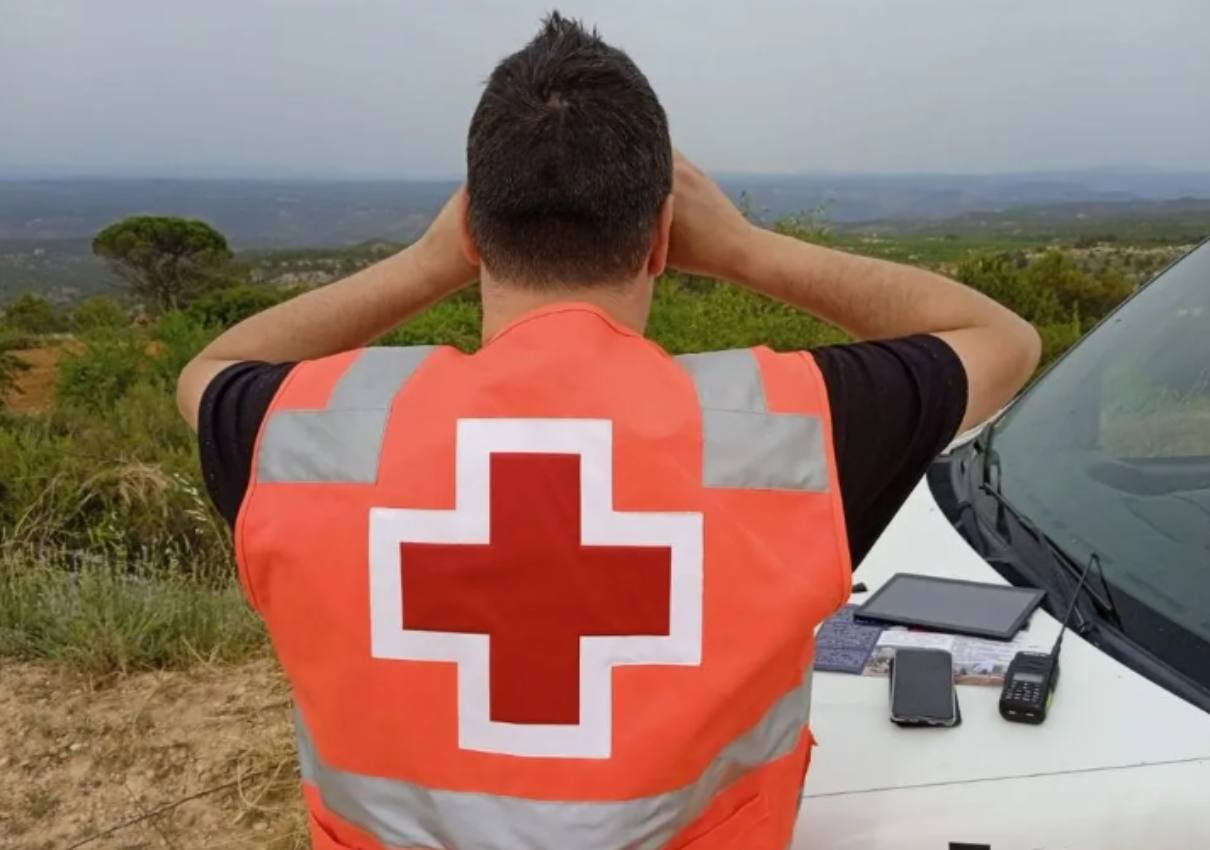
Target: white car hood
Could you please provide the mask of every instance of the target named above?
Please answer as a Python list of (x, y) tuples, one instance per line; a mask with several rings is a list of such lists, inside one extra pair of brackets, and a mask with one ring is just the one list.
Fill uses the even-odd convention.
[[(1210, 776), (1210, 715), (1157, 686), (1069, 631), (1064, 641), (1059, 684), (1049, 716), (1041, 727), (1005, 722), (998, 713), (999, 688), (984, 686), (959, 686), (962, 725), (948, 729), (902, 729), (889, 722), (887, 678), (831, 673), (815, 675), (811, 721), (817, 742), (805, 792), (804, 816), (814, 798), (968, 783), (1030, 778), (1149, 766), (1198, 764), (1201, 777)], [(1003, 579), (953, 530), (922, 481), (855, 575), (872, 592), (897, 571), (1003, 583)], [(1058, 622), (1043, 610), (1034, 613), (1029, 629), (1039, 646), (1050, 646), (1058, 632)], [(855, 603), (869, 596), (857, 594)]]

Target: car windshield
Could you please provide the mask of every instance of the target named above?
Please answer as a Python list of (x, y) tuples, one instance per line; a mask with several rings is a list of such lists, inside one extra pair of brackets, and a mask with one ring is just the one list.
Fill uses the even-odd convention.
[(1118, 311), (1035, 385), (996, 426), (994, 440), (1000, 463), (1000, 486), (1003, 496), (1066, 553), (1081, 562), (1098, 553), (1127, 635), (1173, 666), (1193, 676), (1188, 637), (1210, 641), (1210, 243), (1206, 243), (1171, 268)]

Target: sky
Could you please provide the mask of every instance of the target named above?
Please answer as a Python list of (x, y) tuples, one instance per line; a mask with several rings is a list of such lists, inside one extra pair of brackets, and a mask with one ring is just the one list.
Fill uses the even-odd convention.
[(94, 174), (183, 176), (448, 177), (463, 174), (465, 133), (471, 113), (493, 64), (531, 38), (543, 13), (552, 7), (596, 25), (605, 39), (627, 51), (649, 77), (669, 114), (675, 144), (714, 172), (999, 172), (1115, 166), (1210, 170), (1210, 3), (1205, 0), (641, 0), (541, 0), (0, 0), (0, 174)]

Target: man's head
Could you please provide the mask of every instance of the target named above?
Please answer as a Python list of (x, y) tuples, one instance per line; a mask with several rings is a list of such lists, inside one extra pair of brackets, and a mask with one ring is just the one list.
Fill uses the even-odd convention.
[(596, 33), (555, 13), (546, 18), (540, 32), (525, 48), (503, 60), (492, 73), (471, 122), (468, 140), (469, 236), (486, 272), (501, 283), (533, 290), (619, 284), (662, 271), (667, 249), (673, 169), (672, 149), (665, 113), (645, 76), (623, 52), (604, 43)]

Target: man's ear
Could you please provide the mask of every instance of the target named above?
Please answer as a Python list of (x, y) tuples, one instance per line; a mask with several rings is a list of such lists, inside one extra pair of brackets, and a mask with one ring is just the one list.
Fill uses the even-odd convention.
[(459, 194), (458, 203), (459, 236), (462, 252), (467, 262), (476, 267), (480, 265), (481, 258), (470, 227), (469, 194), (464, 186)]
[(670, 245), (670, 236), (674, 210), (674, 197), (670, 192), (662, 204), (655, 225), (651, 250), (647, 263), (647, 273), (654, 278), (663, 273), (667, 265), (667, 261)]

